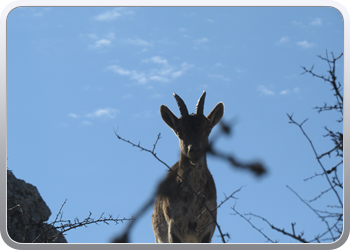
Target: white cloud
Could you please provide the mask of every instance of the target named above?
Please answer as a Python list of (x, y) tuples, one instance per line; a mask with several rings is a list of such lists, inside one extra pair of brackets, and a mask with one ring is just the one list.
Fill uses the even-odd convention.
[(127, 8), (119, 7), (103, 13), (99, 15), (95, 16), (95, 19), (99, 21), (110, 21), (120, 17), (124, 15), (130, 15), (135, 13)]
[(275, 95), (275, 94), (274, 92), (263, 85), (260, 85), (258, 88), (258, 89), (262, 94), (270, 96)]
[(106, 116), (110, 118), (114, 118), (120, 111), (115, 109), (109, 108), (105, 108), (107, 109), (99, 109), (92, 113), (87, 114), (84, 116), (91, 118), (95, 118), (103, 116), (104, 117)]
[(80, 118), (78, 117), (80, 116), (74, 113), (71, 113), (67, 115), (69, 115), (69, 116), (76, 119), (76, 118)]
[(143, 84), (147, 83), (148, 80), (146, 74), (143, 72), (139, 72), (135, 70), (132, 70), (131, 73), (131, 78), (132, 80), (136, 80), (139, 84)]
[(144, 63), (151, 62), (161, 64), (168, 64), (168, 61), (159, 56), (155, 56), (149, 59), (143, 60), (141, 61)]
[[(48, 7), (44, 7), (46, 8), (31, 8), (31, 11), (35, 12), (33, 14), (33, 16), (37, 17), (41, 17), (44, 16), (45, 13), (49, 11), (51, 11), (52, 8)], [(36, 10), (41, 10), (39, 11)]]
[(154, 68), (154, 67), (147, 70), (142, 71), (134, 70), (128, 70), (121, 67), (117, 65), (112, 65), (107, 67), (107, 70), (110, 70), (119, 75), (124, 76), (129, 76), (133, 80), (140, 84), (145, 84), (150, 81), (168, 82), (183, 75), (189, 70), (195, 66), (185, 62), (177, 66), (169, 64), (168, 60), (165, 59), (159, 56), (155, 56), (148, 59), (142, 60), (141, 63), (153, 63), (160, 66)]
[(286, 95), (291, 93), (291, 92), (295, 93), (295, 94), (299, 92), (301, 90), (297, 87), (295, 87), (292, 91), (288, 89), (283, 90), (278, 94), (282, 95)]
[(195, 66), (186, 62), (185, 62), (180, 65), (180, 69), (172, 73), (171, 72), (171, 77), (174, 78), (180, 77), (181, 76), (187, 71), (194, 67)]
[(199, 39), (193, 40), (194, 47), (193, 47), (195, 50), (200, 49), (205, 49), (206, 47), (206, 45), (205, 44), (209, 42), (209, 39), (205, 37)]
[(110, 65), (112, 66), (108, 66), (107, 69), (111, 70), (116, 73), (120, 75), (129, 75), (132, 73), (128, 70), (126, 70), (117, 65)]
[(278, 94), (285, 95), (286, 95), (290, 93), (290, 90), (288, 89), (284, 90), (283, 90)]
[(297, 45), (305, 49), (311, 48), (315, 46), (315, 44), (311, 43), (310, 43), (305, 40), (306, 41), (297, 42)]
[(205, 37), (200, 39), (194, 40), (194, 44), (197, 45), (203, 45), (201, 44), (205, 43), (209, 41), (209, 39)]
[(280, 43), (284, 43), (289, 41), (289, 37), (285, 36), (283, 36), (279, 41)]
[(111, 43), (111, 41), (107, 39), (101, 39), (96, 41), (95, 41), (94, 45), (90, 46), (92, 48), (98, 48), (104, 46), (109, 46)]
[(130, 38), (126, 40), (126, 43), (129, 44), (139, 46), (147, 47), (152, 46), (152, 43), (146, 41), (138, 38), (136, 39), (130, 39)]
[(321, 26), (322, 24), (322, 20), (319, 18), (315, 18), (311, 23), (310, 21), (310, 25), (315, 26)]
[(293, 90), (293, 92), (297, 93), (301, 90), (297, 87), (295, 87)]
[(154, 76), (150, 76), (149, 79), (155, 81), (163, 82), (167, 82), (170, 80), (167, 78), (162, 76), (156, 75)]

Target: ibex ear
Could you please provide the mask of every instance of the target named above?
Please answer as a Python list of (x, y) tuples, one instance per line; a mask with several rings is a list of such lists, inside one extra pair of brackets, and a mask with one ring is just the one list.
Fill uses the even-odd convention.
[(207, 117), (210, 121), (212, 128), (220, 121), (223, 115), (224, 111), (224, 104), (221, 102), (219, 102)]
[(167, 106), (161, 104), (160, 111), (162, 118), (167, 125), (174, 130), (175, 130), (175, 126), (178, 119)]

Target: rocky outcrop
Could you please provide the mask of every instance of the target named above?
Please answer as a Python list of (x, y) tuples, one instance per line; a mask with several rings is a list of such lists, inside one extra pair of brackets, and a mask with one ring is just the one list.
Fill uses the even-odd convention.
[(9, 237), (17, 242), (24, 243), (29, 243), (33, 242), (38, 243), (67, 243), (67, 242), (63, 235), (52, 225), (45, 223), (49, 218), (51, 214), (51, 211), (42, 198), (36, 187), (31, 184), (27, 183), (23, 180), (17, 179), (11, 171), (7, 169), (7, 228)]

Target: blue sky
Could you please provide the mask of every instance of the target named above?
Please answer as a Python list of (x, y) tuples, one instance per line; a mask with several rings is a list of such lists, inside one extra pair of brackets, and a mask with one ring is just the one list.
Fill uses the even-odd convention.
[[(224, 204), (218, 211), (218, 221), (223, 232), (231, 234), (231, 242), (265, 242), (265, 238), (238, 216), (233, 216), (231, 208), (235, 203), (238, 212), (259, 214), (275, 225), (286, 229), (295, 221), (297, 230), (305, 231), (305, 238), (310, 239), (325, 230), (324, 224), (285, 186), (289, 186), (306, 199), (312, 199), (328, 188), (325, 178), (302, 181), (321, 171), (309, 145), (298, 128), (288, 123), (287, 113), (294, 113), (295, 120), (300, 122), (307, 118), (304, 128), (317, 147), (319, 153), (329, 150), (333, 145), (324, 135), (324, 126), (342, 131), (342, 126), (336, 123), (338, 113), (317, 113), (312, 107), (334, 102), (329, 85), (309, 75), (301, 75), (303, 66), (311, 68), (313, 64), (315, 73), (326, 74), (328, 66), (316, 56), (325, 56), (326, 49), (336, 56), (343, 52), (343, 18), (336, 9), (316, 7), (271, 8), (247, 7), (178, 7), (174, 8), (146, 7), (121, 8), (103, 7), (94, 8), (80, 7), (29, 7), (14, 9), (7, 18), (7, 143), (8, 167), (16, 176), (36, 186), (52, 212), (51, 222), (66, 199), (63, 218), (72, 220), (76, 217), (82, 220), (92, 211), (92, 217), (97, 218), (103, 213), (130, 218), (149, 197), (166, 173), (166, 167), (151, 156), (117, 139), (112, 130), (117, 128), (120, 135), (147, 148), (152, 148), (158, 134), (162, 135), (156, 149), (157, 155), (169, 165), (173, 165), (179, 157), (178, 139), (162, 120), (159, 111), (160, 104), (166, 104), (175, 114), (180, 115), (173, 95), (174, 91), (183, 98), (190, 112), (194, 112), (196, 103), (204, 89), (207, 93), (204, 111), (207, 115), (220, 100), (225, 104), (224, 121), (236, 120), (233, 137), (219, 139), (216, 145), (218, 149), (233, 154), (242, 161), (260, 160), (268, 167), (268, 175), (258, 179), (250, 173), (232, 169), (223, 161), (208, 156), (208, 165), (216, 183), (218, 202), (240, 187), (245, 186), (235, 197)], [(112, 225), (93, 225), (67, 232), (66, 238), (70, 243), (108, 242), (125, 228), (125, 224)], [(136, 225), (131, 237), (132, 242), (153, 244), (154, 240), (151, 224), (151, 209)], [(284, 242), (295, 242), (269, 229), (267, 225), (258, 220), (253, 220), (270, 238)], [(321, 207), (337, 203), (333, 196), (328, 196), (314, 205)], [(343, 82), (343, 62), (339, 60), (337, 66), (339, 82)], [(331, 166), (338, 160), (332, 157), (325, 163)], [(217, 230), (212, 242), (221, 242)]]

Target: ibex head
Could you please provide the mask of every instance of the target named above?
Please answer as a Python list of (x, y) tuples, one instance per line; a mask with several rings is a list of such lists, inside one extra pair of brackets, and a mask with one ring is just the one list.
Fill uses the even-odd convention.
[(181, 114), (180, 118), (176, 117), (168, 107), (164, 105), (161, 105), (160, 110), (162, 118), (165, 122), (175, 133), (178, 136), (180, 144), (181, 155), (188, 158), (192, 164), (193, 164), (199, 160), (205, 155), (208, 145), (208, 137), (213, 127), (219, 122), (223, 115), (224, 111), (224, 106), (222, 102), (218, 103), (208, 116), (204, 116), (203, 111), (206, 92), (204, 91), (197, 104), (195, 114), (189, 114), (186, 106), (183, 100), (178, 95), (174, 93), (174, 96), (177, 102)]

